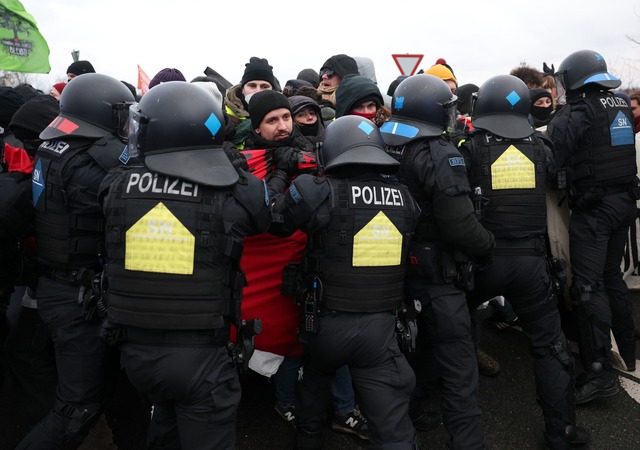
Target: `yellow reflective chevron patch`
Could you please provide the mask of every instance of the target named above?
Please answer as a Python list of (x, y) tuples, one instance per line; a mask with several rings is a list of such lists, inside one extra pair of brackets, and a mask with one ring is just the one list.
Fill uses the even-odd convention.
[(511, 189), (520, 189), (535, 188), (536, 184), (535, 173), (535, 164), (514, 146), (510, 145), (498, 159), (492, 164), (491, 168), (492, 190)]
[(373, 266), (395, 266), (401, 264), (402, 248), (402, 236), (395, 226), (381, 210), (377, 215), (360, 230), (354, 237), (352, 264), (354, 267)]
[(129, 270), (176, 274), (193, 274), (195, 239), (188, 229), (175, 217), (163, 203), (160, 202), (142, 217), (126, 232), (125, 255), (125, 268)]

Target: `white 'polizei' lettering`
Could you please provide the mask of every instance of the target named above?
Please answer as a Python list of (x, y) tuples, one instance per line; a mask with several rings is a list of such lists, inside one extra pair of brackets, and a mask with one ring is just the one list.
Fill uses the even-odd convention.
[(125, 192), (128, 194), (134, 190), (140, 193), (167, 194), (188, 197), (197, 197), (198, 193), (198, 185), (176, 178), (168, 177), (158, 178), (158, 174), (147, 172), (141, 174), (132, 172), (129, 176)]
[(602, 97), (599, 99), (604, 108), (617, 107), (628, 107), (626, 100), (617, 96), (613, 96), (609, 97)]
[(42, 143), (40, 148), (45, 149), (58, 154), (62, 154), (63, 153), (70, 148), (69, 144), (64, 141), (56, 140), (49, 140)]
[(385, 186), (351, 186), (351, 197), (353, 206), (359, 203), (367, 205), (390, 206), (404, 206), (404, 201), (402, 193), (399, 189)]

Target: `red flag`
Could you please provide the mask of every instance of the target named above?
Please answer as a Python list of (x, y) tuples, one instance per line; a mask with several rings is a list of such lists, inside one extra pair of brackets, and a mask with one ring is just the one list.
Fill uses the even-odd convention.
[(150, 79), (147, 74), (143, 71), (139, 65), (138, 66), (138, 79), (137, 88), (141, 90), (142, 95), (146, 94), (148, 92)]

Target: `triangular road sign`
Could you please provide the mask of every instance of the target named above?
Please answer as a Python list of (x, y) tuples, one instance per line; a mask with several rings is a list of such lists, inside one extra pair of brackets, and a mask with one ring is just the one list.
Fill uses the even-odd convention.
[(420, 54), (391, 54), (394, 60), (402, 75), (412, 75), (414, 74), (423, 58), (424, 55)]

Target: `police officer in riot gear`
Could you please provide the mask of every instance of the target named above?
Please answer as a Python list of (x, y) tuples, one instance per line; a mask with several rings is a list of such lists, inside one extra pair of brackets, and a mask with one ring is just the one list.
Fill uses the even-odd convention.
[(614, 378), (609, 356), (611, 347), (610, 329), (614, 335), (621, 355), (630, 371), (636, 368), (634, 330), (629, 294), (620, 269), (629, 227), (633, 224), (637, 215), (635, 198), (639, 198), (632, 114), (627, 102), (610, 92), (622, 82), (608, 72), (606, 62), (599, 53), (589, 50), (573, 52), (561, 63), (556, 74), (559, 98), (567, 104), (557, 112), (548, 127), (548, 134), (554, 143), (556, 160), (559, 169), (566, 172), (567, 188), (571, 213), (569, 231), (572, 278), (571, 297), (579, 331), (580, 356), (585, 372), (577, 378), (576, 404), (584, 404), (596, 398), (614, 396), (619, 390)]
[[(494, 243), (493, 235), (481, 226), (474, 214), (464, 160), (456, 148), (445, 139), (443, 133), (454, 126), (457, 99), (443, 80), (431, 75), (414, 75), (401, 82), (394, 93), (392, 104), (392, 118), (380, 128), (387, 152), (400, 162), (398, 177), (408, 188), (420, 206), (421, 213), (410, 250), (410, 263), (407, 270), (406, 293), (407, 301), (418, 300), (422, 306), (422, 313), (418, 315), (418, 331), (417, 354), (414, 365), (419, 384), (425, 383), (435, 369), (440, 376), (442, 408), (444, 424), (451, 437), (453, 449), (484, 449), (484, 435), (477, 398), (478, 382), (478, 370), (465, 291), (471, 287), (471, 258), (490, 259)], [(431, 350), (437, 367), (430, 367), (427, 362)]]
[[(306, 342), (303, 380), (299, 383), (296, 409), (298, 420), (295, 447), (299, 449), (322, 449), (322, 418), (328, 407), (330, 382), (336, 369), (347, 364), (356, 387), (361, 396), (361, 407), (368, 420), (371, 447), (377, 449), (417, 449), (416, 434), (408, 414), (409, 398), (415, 383), (414, 375), (399, 347), (395, 334), (395, 310), (401, 306), (408, 245), (417, 221), (417, 209), (407, 189), (395, 180), (380, 174), (394, 172), (399, 164), (384, 152), (379, 130), (370, 120), (356, 116), (345, 116), (332, 122), (324, 132), (317, 158), (325, 176), (301, 175), (292, 182), (288, 192), (277, 197), (272, 207), (273, 221), (271, 232), (286, 235), (300, 228), (310, 235), (301, 266), (301, 285), (297, 293), (302, 307), (301, 335)], [(275, 192), (283, 192), (289, 178), (280, 170), (273, 176), (282, 180)]]
[(575, 425), (573, 362), (562, 328), (556, 300), (547, 269), (545, 237), (546, 229), (546, 211), (545, 180), (555, 177), (555, 167), (551, 151), (529, 123), (530, 102), (529, 91), (524, 82), (512, 75), (498, 75), (489, 79), (481, 86), (472, 103), (472, 119), (475, 131), (458, 147), (465, 159), (474, 196), (481, 196), (481, 223), (494, 234), (496, 241), (493, 261), (489, 266), (475, 274), (475, 287), (469, 296), (472, 311), (489, 299), (501, 294), (508, 299), (520, 320), (523, 331), (528, 339), (533, 357), (538, 399), (545, 421), (545, 441), (550, 449), (567, 449), (574, 445), (584, 445), (591, 439), (587, 431)]
[(134, 99), (131, 93), (120, 81), (102, 74), (87, 74), (68, 84), (60, 100), (60, 115), (39, 135), (45, 142), (38, 148), (32, 176), (32, 186), (37, 244), (37, 257), (40, 274), (36, 291), (38, 312), (52, 334), (59, 380), (53, 410), (17, 445), (19, 449), (40, 449), (77, 448), (103, 409), (106, 398), (106, 370), (108, 366), (108, 347), (98, 338), (99, 323), (89, 304), (92, 277), (101, 271), (104, 246), (104, 223), (97, 195), (99, 185), (109, 169), (119, 164), (119, 157), (125, 146), (122, 139), (129, 105)]
[(241, 169), (235, 169), (223, 150), (224, 122), (221, 103), (194, 85), (181, 82), (168, 82), (157, 86), (146, 94), (137, 105), (131, 107), (129, 152), (139, 157), (139, 162), (113, 171), (103, 185), (107, 256), (108, 314), (103, 333), (107, 340), (119, 342), (122, 363), (132, 384), (149, 397), (154, 406), (148, 437), (149, 448), (231, 449), (235, 444), (235, 421), (241, 390), (237, 372), (227, 349), (231, 323), (238, 321), (244, 276), (239, 266), (244, 236), (266, 231), (270, 221), (265, 187), (262, 181)]

